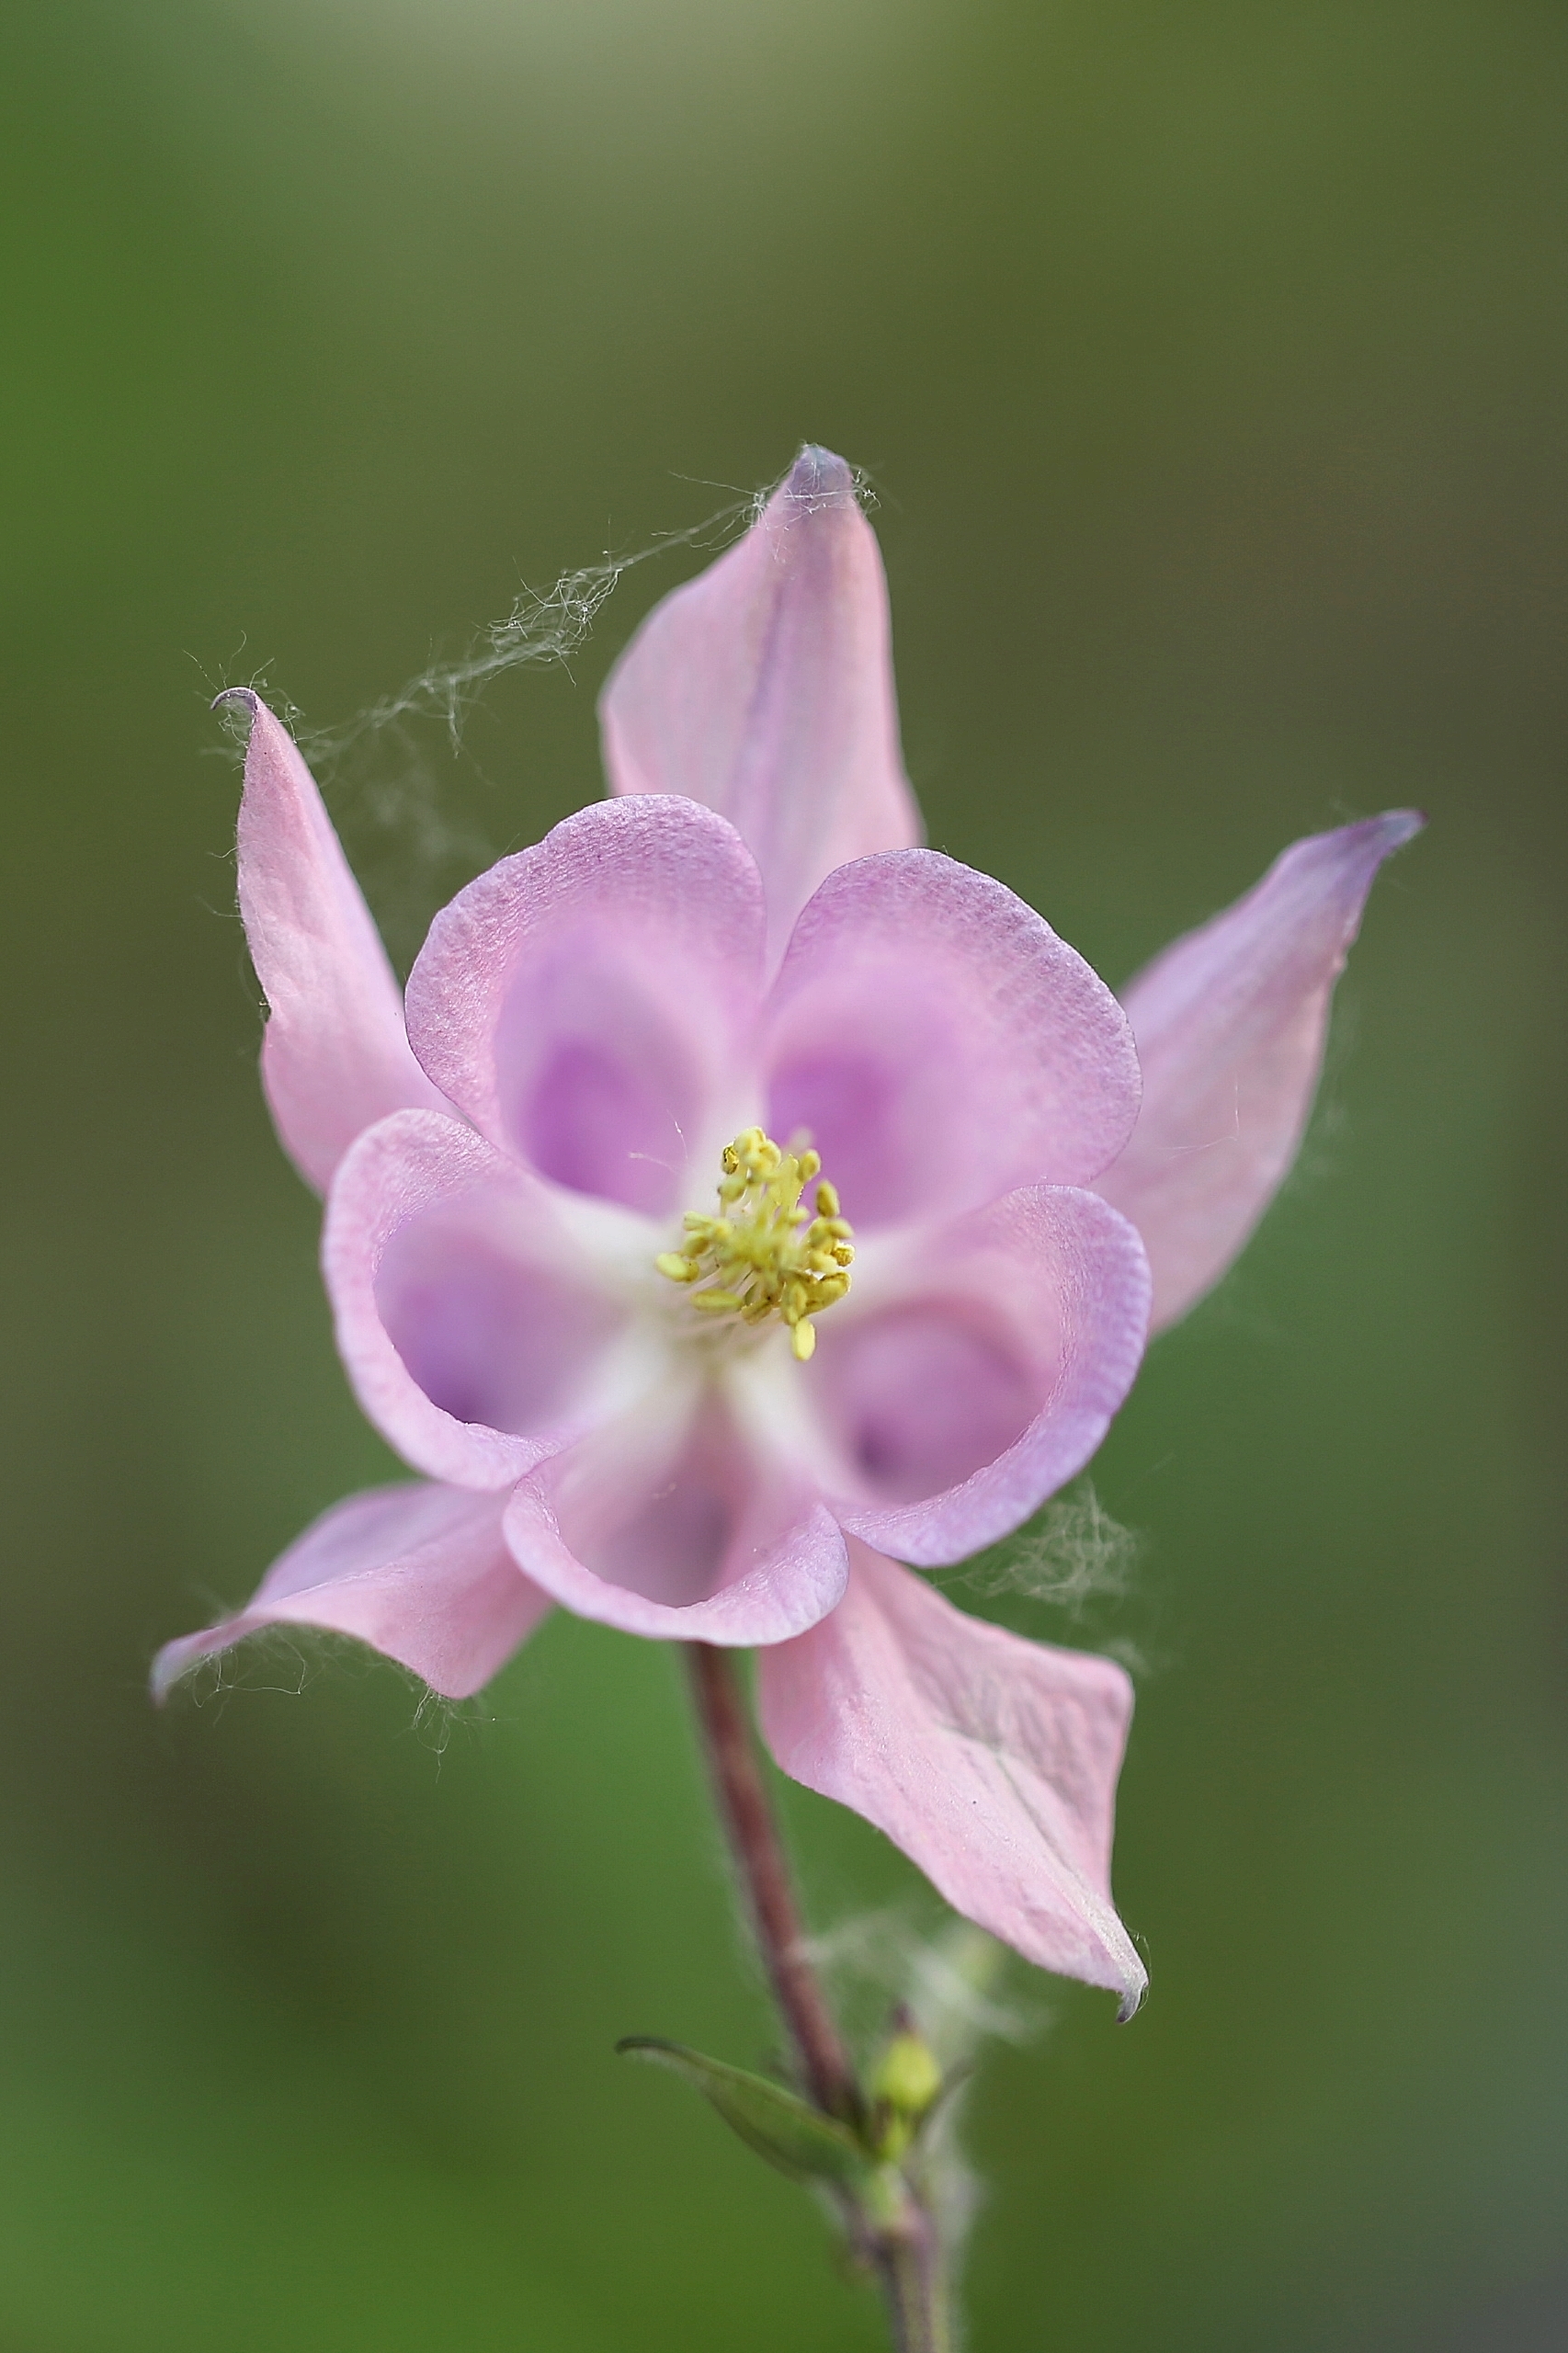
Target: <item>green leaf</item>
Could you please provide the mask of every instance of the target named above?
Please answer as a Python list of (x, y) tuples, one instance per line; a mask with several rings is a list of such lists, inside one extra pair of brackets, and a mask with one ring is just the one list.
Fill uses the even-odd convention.
[(869, 2154), (848, 2129), (778, 2084), (677, 2044), (649, 2037), (629, 2037), (617, 2043), (618, 2053), (638, 2057), (678, 2075), (704, 2095), (740, 2138), (775, 2167), (794, 2180), (826, 2180), (846, 2188), (862, 2188), (874, 2166)]

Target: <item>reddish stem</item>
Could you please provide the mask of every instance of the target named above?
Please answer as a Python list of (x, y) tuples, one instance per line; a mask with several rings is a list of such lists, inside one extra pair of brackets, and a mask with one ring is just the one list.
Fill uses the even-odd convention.
[[(686, 1645), (696, 1707), (717, 1798), (776, 2001), (788, 2030), (805, 2086), (819, 2108), (860, 2131), (866, 2117), (864, 2097), (826, 1998), (806, 1955), (804, 1931), (778, 1826), (767, 1795), (733, 1652), (700, 1643)], [(952, 2353), (949, 2310), (934, 2216), (910, 2182), (888, 2167), (875, 2214), (858, 2195), (842, 2194), (842, 2211), (852, 2246), (879, 2277), (883, 2290), (896, 2353)]]
[(858, 2121), (863, 2105), (851, 2062), (805, 1949), (805, 1936), (777, 1824), (767, 1796), (733, 1652), (702, 1643), (686, 1645), (696, 1706), (719, 1804), (737, 1869), (745, 1887), (761, 1955), (807, 2087), (819, 2108), (848, 2122)]

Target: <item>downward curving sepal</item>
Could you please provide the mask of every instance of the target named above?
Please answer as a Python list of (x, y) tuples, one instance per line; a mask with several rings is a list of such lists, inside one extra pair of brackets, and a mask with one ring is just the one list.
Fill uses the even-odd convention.
[(954, 1908), (1040, 1966), (1118, 1992), (1124, 2018), (1139, 2006), (1147, 1975), (1110, 1900), (1109, 1872), (1114, 1793), (1133, 1700), (1128, 1677), (1109, 1660), (1028, 1642), (959, 1610), (913, 1574), (852, 1540), (850, 1586), (836, 1610), (805, 1634), (758, 1654), (759, 1712), (766, 1740), (784, 1772), (869, 1819), (911, 1858)]
[(153, 1696), (161, 1703), (176, 1681), (202, 1660), (270, 1629), (293, 1626), (352, 1635), (414, 1672), (447, 1699), (467, 1699), (493, 1677), (548, 1610), (549, 1599), (518, 1570), (501, 1536), (504, 1497), (434, 1483), (410, 1483), (360, 1493), (328, 1509), (273, 1564), (244, 1609), (204, 1631), (168, 1643), (158, 1654), (152, 1671)]
[(287, 731), (254, 692), (233, 688), (219, 699), (247, 708), (252, 721), (238, 824), (238, 896), (251, 956), (270, 1008), (261, 1052), (264, 1086), (280, 1140), (309, 1184), (323, 1191), (354, 1138), (381, 1117), (405, 1108), (449, 1108), (409, 1050), (396, 977), (310, 772)]
[(849, 466), (827, 450), (807, 446), (745, 538), (699, 577), (665, 598), (645, 620), (612, 674), (600, 704), (606, 762), (615, 793), (676, 793), (704, 802), (729, 819), (747, 844), (765, 879), (772, 949), (780, 950), (797, 913), (833, 868), (869, 852), (912, 847), (922, 837), (918, 812), (901, 761), (892, 665), (886, 584), (876, 540), (858, 504)]
[(1381, 862), (1422, 828), (1418, 813), (1398, 811), (1298, 842), (1284, 853), (1253, 891), (1226, 911), (1168, 947), (1122, 992), (1142, 1069), (1142, 1104), (1131, 1141), (1094, 1188), (1134, 1223), (1142, 1236), (1153, 1279), (1153, 1330), (1178, 1318), (1221, 1278), (1245, 1243), (1296, 1157), (1318, 1084), (1334, 987), (1359, 926), (1366, 899)]

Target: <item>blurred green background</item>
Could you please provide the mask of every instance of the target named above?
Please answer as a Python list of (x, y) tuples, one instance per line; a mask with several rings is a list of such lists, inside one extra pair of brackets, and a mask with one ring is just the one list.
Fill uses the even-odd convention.
[[(1145, 1943), (1154, 1993), (1116, 2031), (1108, 1997), (1036, 1979), (1035, 2033), (993, 2054), (976, 2088), (973, 2151), (990, 2183), (971, 2281), (973, 2353), (1530, 2353), (1562, 2341), (1565, 2006), (1562, 1092), (1568, 17), (1545, 0), (12, 0), (0, 31), (5, 486), (5, 1707), (0, 1714), (0, 2343), (6, 2353), (870, 2353), (877, 2312), (788, 2188), (667, 2080), (623, 2069), (618, 2034), (661, 2031), (754, 2063), (767, 2016), (730, 1926), (673, 1660), (601, 1630), (553, 1619), (479, 1707), (437, 1715), (392, 1671), (342, 1652), (253, 1663), (223, 1702), (156, 1718), (142, 1678), (154, 1645), (240, 1597), (314, 1510), (388, 1472), (333, 1358), (314, 1265), (316, 1212), (270, 1135), (254, 1070), (257, 999), (233, 912), (233, 773), (204, 706), (228, 680), (264, 676), (329, 728), (459, 651), (521, 585), (705, 517), (781, 470), (806, 436), (870, 470), (887, 559), (909, 763), (934, 841), (1003, 876), (1114, 981), (1244, 888), (1292, 836), (1414, 800), (1431, 831), (1380, 883), (1336, 1016), (1330, 1074), (1300, 1170), (1220, 1292), (1156, 1347), (1094, 1475), (1106, 1506), (1144, 1538), (1133, 1590), (1075, 1620), (1018, 1598), (973, 1604), (1048, 1638), (1135, 1645), (1143, 1666), (1116, 1860), (1124, 1916)], [(343, 764), (329, 796), (400, 960), (467, 874), (599, 790), (593, 691), (640, 613), (698, 560), (677, 551), (631, 574), (568, 673), (504, 680), (453, 759), (438, 733), (379, 743)], [(820, 1922), (909, 1903), (913, 1874), (834, 1809), (798, 1795), (790, 1814)]]

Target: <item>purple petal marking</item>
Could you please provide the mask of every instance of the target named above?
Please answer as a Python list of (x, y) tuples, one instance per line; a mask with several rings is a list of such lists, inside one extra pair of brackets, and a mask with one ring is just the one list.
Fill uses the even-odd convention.
[(204, 1631), (169, 1643), (158, 1654), (152, 1675), (153, 1697), (161, 1701), (178, 1679), (203, 1659), (262, 1631), (290, 1624), (353, 1635), (413, 1671), (446, 1698), (465, 1699), (489, 1681), (551, 1607), (548, 1598), (521, 1573), (501, 1536), (505, 1497), (422, 1483), (375, 1489), (344, 1500), (318, 1518), (274, 1563), (245, 1609)]
[(905, 1852), (953, 1906), (1041, 1967), (1117, 1992), (1123, 2018), (1136, 2010), (1147, 1984), (1143, 1966), (1113, 1907), (1109, 1879), (1114, 1794), (1133, 1701), (1128, 1677), (1109, 1660), (1028, 1642), (961, 1612), (908, 1572), (855, 1543), (847, 1594), (834, 1614), (794, 1641), (763, 1651), (758, 1665), (761, 1725), (777, 1762), (793, 1779), (861, 1813)]
[(597, 1285), (594, 1269), (563, 1229), (546, 1188), (451, 1117), (405, 1111), (377, 1125), (348, 1154), (331, 1189), (323, 1244), (324, 1273), (335, 1310), (339, 1349), (364, 1412), (410, 1462), (435, 1477), (476, 1489), (508, 1486), (581, 1429), (595, 1369), (624, 1320)]
[(877, 542), (856, 501), (852, 473), (842, 459), (809, 445), (745, 539), (696, 579), (665, 598), (642, 624), (610, 676), (600, 704), (607, 768), (616, 794), (680, 793), (706, 803), (733, 823), (756, 857), (766, 884), (770, 943), (777, 956), (801, 905), (835, 866), (869, 852), (912, 846), (922, 838), (918, 812), (902, 766), (892, 667), (886, 585)]
[(760, 881), (745, 847), (725, 821), (688, 801), (646, 798), (591, 806), (562, 822), (538, 846), (503, 860), (472, 883), (437, 916), (408, 983), (409, 1036), (429, 1075), (491, 1141), (560, 1184), (658, 1216), (680, 1199), (688, 1152), (719, 1149), (722, 1137), (705, 1133), (756, 1014), (764, 929)]
[(1123, 992), (1143, 1073), (1143, 1104), (1130, 1142), (1096, 1188), (1142, 1232), (1153, 1273), (1153, 1329), (1170, 1324), (1218, 1280), (1243, 1247), (1296, 1157), (1317, 1087), (1334, 986), (1358, 932), (1367, 895), (1383, 858), (1408, 842), (1426, 822), (1416, 812), (1398, 811), (1295, 843), (1245, 897), (1163, 951)]
[(396, 977), (309, 770), (284, 728), (255, 693), (236, 688), (219, 699), (244, 704), (252, 717), (238, 825), (238, 897), (253, 962), (270, 1007), (261, 1052), (264, 1086), (280, 1140), (307, 1181), (322, 1191), (354, 1138), (381, 1118), (400, 1108), (448, 1108), (409, 1050)]
[(1137, 1115), (1140, 1077), (1129, 1024), (1110, 991), (1039, 915), (999, 882), (934, 852), (917, 849), (863, 858), (831, 874), (801, 914), (765, 1013), (769, 1132), (780, 1138), (807, 1130), (856, 1227), (865, 1229), (973, 1207), (1025, 1183), (1089, 1183), (1121, 1150)]
[(1149, 1273), (1136, 1229), (1088, 1191), (1042, 1186), (1018, 1190), (952, 1224), (913, 1236), (898, 1265), (820, 1319), (818, 1347), (802, 1378), (833, 1458), (822, 1479), (839, 1524), (874, 1548), (926, 1566), (951, 1563), (1011, 1530), (1091, 1458), (1131, 1384), (1145, 1344)]
[(784, 1640), (815, 1622), (840, 1599), (848, 1570), (844, 1540), (829, 1512), (798, 1476), (757, 1458), (714, 1400), (694, 1411), (690, 1398), (663, 1398), (585, 1439), (520, 1484), (506, 1513), (506, 1532), (519, 1563), (543, 1589), (574, 1613), (647, 1637), (748, 1646)]

